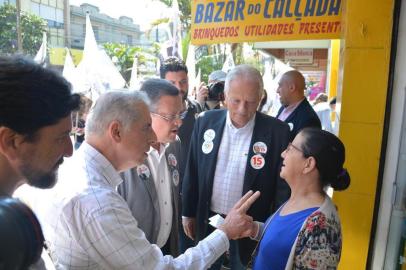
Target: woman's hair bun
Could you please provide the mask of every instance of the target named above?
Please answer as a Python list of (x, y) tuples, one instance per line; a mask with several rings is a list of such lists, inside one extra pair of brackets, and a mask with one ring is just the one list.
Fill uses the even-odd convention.
[(333, 181), (331, 181), (331, 187), (338, 191), (344, 190), (348, 188), (350, 184), (350, 176), (348, 172), (344, 167), (341, 171)]

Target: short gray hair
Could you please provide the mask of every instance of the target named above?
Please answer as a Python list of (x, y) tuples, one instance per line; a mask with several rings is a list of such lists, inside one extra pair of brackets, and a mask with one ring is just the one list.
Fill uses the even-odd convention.
[(129, 129), (132, 123), (138, 120), (140, 116), (139, 105), (144, 104), (149, 107), (150, 102), (145, 93), (138, 91), (118, 90), (116, 91), (110, 91), (100, 96), (93, 108), (91, 109), (86, 122), (85, 131), (86, 136), (92, 134), (96, 134), (100, 135), (105, 132), (112, 121), (119, 121), (126, 131)]
[(227, 93), (229, 89), (231, 81), (235, 80), (236, 79), (242, 79), (248, 81), (250, 81), (257, 84), (258, 93), (260, 98), (262, 97), (263, 91), (263, 80), (261, 75), (259, 71), (255, 68), (249, 65), (239, 65), (234, 68), (228, 72), (225, 82), (225, 93)]

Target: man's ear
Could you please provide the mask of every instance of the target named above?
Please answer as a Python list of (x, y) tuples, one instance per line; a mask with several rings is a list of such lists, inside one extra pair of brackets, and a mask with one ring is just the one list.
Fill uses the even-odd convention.
[(20, 149), (21, 144), (24, 142), (24, 136), (9, 128), (2, 126), (0, 128), (0, 154), (4, 155), (5, 156), (10, 160), (15, 159), (18, 157), (18, 153)]
[(288, 87), (290, 92), (294, 92), (296, 88), (295, 84), (293, 82), (289, 82)]
[(117, 121), (113, 121), (109, 124), (108, 129), (108, 134), (109, 136), (113, 141), (118, 143), (121, 142), (123, 133), (122, 135), (123, 129), (121, 123)]

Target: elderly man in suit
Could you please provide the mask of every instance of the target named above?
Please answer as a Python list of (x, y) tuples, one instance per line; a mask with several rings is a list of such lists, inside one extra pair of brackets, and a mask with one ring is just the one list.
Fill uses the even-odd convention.
[[(215, 214), (227, 215), (235, 202), (249, 189), (261, 191), (261, 196), (251, 208), (250, 213), (254, 219), (263, 221), (282, 203), (289, 197), (289, 189), (286, 184), (279, 176), (281, 161), (280, 155), (287, 145), (289, 137), (289, 129), (288, 125), (274, 118), (258, 112), (257, 109), (263, 93), (263, 83), (261, 75), (257, 69), (247, 65), (241, 65), (228, 72), (225, 83), (225, 99), (227, 110), (213, 110), (202, 113), (197, 119), (193, 132), (183, 185), (182, 212), (182, 220), (185, 232), (188, 236), (197, 240), (203, 239), (212, 229), (208, 224), (208, 218)], [(242, 269), (249, 259), (255, 243), (248, 239), (237, 242), (233, 240), (230, 244), (231, 269)], [(220, 269), (220, 261), (211, 269)]]
[(299, 71), (295, 70), (291, 70), (283, 74), (283, 75), (279, 82), (277, 92), (280, 96), (280, 100), (282, 105), (276, 117), (280, 120), (288, 123), (291, 131), (290, 140), (291, 142), (298, 132), (305, 127), (312, 127), (321, 128), (321, 123), (319, 118), (314, 110), (307, 100), (304, 95), (305, 85), (305, 79)]
[(179, 139), (177, 135), (185, 114), (182, 110), (182, 99), (177, 88), (168, 81), (161, 79), (151, 79), (144, 82), (139, 91), (145, 92), (151, 101), (151, 109), (152, 127), (157, 137), (157, 141), (151, 146), (146, 160), (140, 165), (122, 174), (124, 181), (117, 189), (128, 203), (132, 213), (138, 222), (138, 227), (144, 231), (147, 239), (160, 247), (163, 253), (175, 256), (179, 254), (178, 240), (180, 221), (179, 204), (180, 184), (179, 162), (181, 149)]

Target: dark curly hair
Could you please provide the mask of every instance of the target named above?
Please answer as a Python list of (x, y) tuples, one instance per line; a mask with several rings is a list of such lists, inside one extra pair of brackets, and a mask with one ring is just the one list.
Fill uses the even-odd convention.
[(174, 72), (185, 71), (186, 75), (188, 72), (188, 70), (186, 65), (185, 62), (180, 59), (176, 57), (169, 57), (162, 62), (160, 68), (160, 75), (161, 79), (165, 79), (166, 73), (170, 72)]
[(55, 124), (61, 119), (67, 117), (73, 111), (79, 109), (80, 99), (79, 95), (71, 93), (71, 84), (55, 71), (45, 68), (29, 59), (21, 56), (4, 56), (0, 58), (0, 126), (5, 126), (31, 139), (39, 129), (43, 127)]

